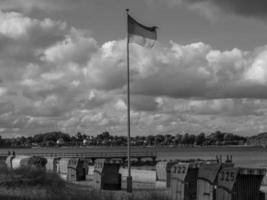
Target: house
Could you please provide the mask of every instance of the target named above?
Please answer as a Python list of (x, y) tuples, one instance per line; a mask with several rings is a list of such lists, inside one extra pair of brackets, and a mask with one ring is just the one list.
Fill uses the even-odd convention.
[(62, 145), (66, 142), (62, 139), (64, 138), (59, 138), (56, 142), (57, 145)]

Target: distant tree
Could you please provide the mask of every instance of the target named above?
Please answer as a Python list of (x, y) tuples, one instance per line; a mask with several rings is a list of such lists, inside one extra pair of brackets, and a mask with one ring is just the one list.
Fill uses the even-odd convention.
[[(203, 132), (198, 135), (195, 135), (187, 133), (183, 135), (177, 133), (175, 136), (168, 134), (165, 135), (159, 134), (155, 136), (151, 135), (147, 136), (138, 136), (131, 138), (131, 143), (136, 146), (147, 145), (151, 145), (151, 146), (156, 144), (165, 145), (181, 144), (190, 145), (194, 144), (199, 145), (228, 145), (243, 144), (249, 139), (232, 133), (228, 133), (217, 131), (206, 136)], [(55, 131), (53, 132), (43, 133), (28, 137), (23, 136), (16, 138), (7, 138), (3, 139), (0, 135), (0, 146), (7, 147), (11, 147), (30, 146), (35, 143), (42, 146), (54, 146), (57, 140), (61, 138), (64, 142), (64, 145), (68, 144), (71, 145), (81, 145), (84, 139), (88, 139), (87, 135), (80, 132), (73, 136), (68, 135), (70, 134)], [(116, 145), (123, 146), (127, 145), (127, 137), (121, 136), (115, 136), (111, 135), (108, 131), (105, 131), (100, 134), (89, 139), (88, 144), (93, 145)], [(267, 138), (267, 133), (263, 133), (258, 135), (250, 138), (255, 138), (259, 140)]]
[(107, 131), (103, 132), (102, 135), (103, 139), (109, 139), (110, 137), (110, 133)]
[(206, 138), (204, 133), (199, 133), (201, 134), (197, 135), (195, 141), (196, 145), (203, 145), (206, 139)]
[(168, 134), (164, 136), (164, 145), (168, 145), (172, 144), (173, 138), (173, 136), (169, 134)]
[(223, 139), (225, 141), (230, 141), (234, 140), (234, 135), (231, 133), (225, 133)]
[(182, 142), (183, 135), (182, 137), (182, 135), (178, 133), (179, 134), (176, 134), (174, 141), (176, 145), (179, 144), (183, 143)]
[(214, 135), (214, 138), (215, 140), (220, 142), (224, 140), (224, 133), (220, 132), (221, 131), (216, 131)]
[(30, 145), (33, 143), (33, 138), (34, 137), (30, 136), (26, 138), (26, 143)]
[(44, 138), (43, 134), (36, 134), (35, 136), (34, 134), (33, 141), (33, 142), (37, 143), (41, 143), (43, 140), (43, 136)]
[(127, 143), (127, 138), (122, 136), (115, 136), (113, 144), (119, 146), (125, 146)]
[[(44, 145), (47, 141), (51, 141), (55, 142), (60, 138), (62, 138), (65, 142), (69, 142), (70, 140), (70, 136), (68, 134), (60, 132), (47, 132), (49, 133), (38, 134), (29, 139), (31, 142), (32, 144), (32, 142), (40, 144), (43, 143)], [(27, 138), (26, 140), (28, 140)]]
[(106, 131), (102, 133), (98, 135), (97, 134), (97, 139), (101, 141), (105, 140), (109, 140), (110, 138), (111, 137), (109, 132)]
[(155, 137), (151, 135), (150, 134), (147, 138), (147, 141), (148, 145), (154, 145), (155, 139)]
[(191, 145), (195, 144), (195, 135), (191, 134), (189, 134), (188, 137), (188, 144), (192, 144)]
[(163, 144), (164, 140), (164, 136), (159, 134), (160, 135), (156, 135), (155, 138), (155, 144), (158, 145)]
[(56, 146), (56, 142), (52, 140), (45, 140), (47, 141), (43, 141), (40, 145), (44, 147), (49, 147)]
[(187, 133), (185, 133), (182, 138), (182, 142), (181, 140), (182, 144), (188, 144), (189, 142), (189, 134)]
[(78, 141), (82, 141), (82, 134), (79, 132), (77, 132), (76, 137)]

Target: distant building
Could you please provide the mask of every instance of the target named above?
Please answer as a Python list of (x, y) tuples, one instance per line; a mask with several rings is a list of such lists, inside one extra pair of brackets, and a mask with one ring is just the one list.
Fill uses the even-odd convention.
[(57, 145), (63, 145), (65, 143), (63, 139), (64, 138), (59, 138), (56, 142)]
[(267, 138), (249, 138), (247, 142), (247, 145), (256, 146), (261, 146), (266, 147), (267, 145)]
[(30, 146), (34, 147), (38, 147), (40, 145), (38, 143), (34, 142), (30, 144), (32, 145)]
[(89, 144), (89, 140), (88, 139), (84, 139), (83, 141), (83, 145), (88, 145)]
[(259, 135), (248, 138), (247, 143), (247, 145), (256, 146), (260, 146), (267, 147), (267, 135), (266, 133), (263, 133), (259, 134)]

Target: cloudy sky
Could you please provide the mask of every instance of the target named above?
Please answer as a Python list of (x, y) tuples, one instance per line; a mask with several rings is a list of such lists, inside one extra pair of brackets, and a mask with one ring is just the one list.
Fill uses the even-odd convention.
[(44, 132), (58, 130), (73, 134), (79, 131), (91, 135), (95, 135), (107, 130), (112, 134), (126, 135), (127, 122), (126, 113), (126, 18), (125, 8), (130, 8), (130, 13), (135, 19), (148, 26), (158, 25), (158, 40), (155, 48), (147, 49), (135, 44), (130, 44), (131, 82), (132, 100), (131, 104), (132, 128), (132, 135), (166, 134), (211, 132), (217, 130), (233, 132), (242, 135), (252, 135), (267, 130), (267, 0), (137, 0), (0, 0), (0, 133), (1, 137), (27, 136)]

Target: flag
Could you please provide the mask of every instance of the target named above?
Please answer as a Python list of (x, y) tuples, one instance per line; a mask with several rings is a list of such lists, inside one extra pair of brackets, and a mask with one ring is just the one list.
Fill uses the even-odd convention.
[(156, 26), (148, 27), (141, 24), (134, 19), (129, 15), (128, 16), (128, 32), (129, 42), (138, 44), (146, 47), (150, 47), (150, 48), (154, 46), (155, 42), (157, 39), (157, 34), (156, 30), (157, 28)]

